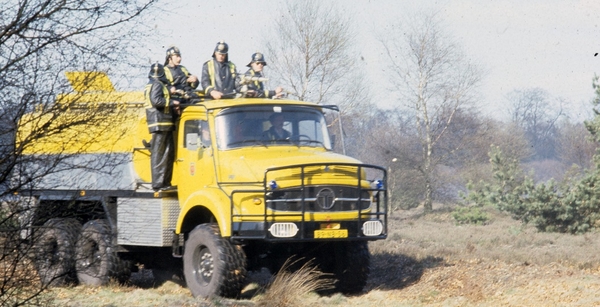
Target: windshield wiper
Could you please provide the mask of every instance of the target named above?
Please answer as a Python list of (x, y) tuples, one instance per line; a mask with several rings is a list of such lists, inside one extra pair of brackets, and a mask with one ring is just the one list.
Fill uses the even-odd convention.
[(309, 139), (311, 140), (298, 140), (295, 142), (294, 143), (299, 147), (304, 145), (306, 146), (310, 144), (318, 144), (325, 149), (327, 149), (322, 141), (315, 140)]

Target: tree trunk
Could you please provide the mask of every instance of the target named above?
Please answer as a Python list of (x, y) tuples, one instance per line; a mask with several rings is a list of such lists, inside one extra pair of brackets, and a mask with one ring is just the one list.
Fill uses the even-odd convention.
[(433, 190), (431, 181), (429, 177), (429, 175), (427, 175), (426, 182), (426, 189), (424, 203), (424, 213), (427, 214), (432, 212), (432, 192)]

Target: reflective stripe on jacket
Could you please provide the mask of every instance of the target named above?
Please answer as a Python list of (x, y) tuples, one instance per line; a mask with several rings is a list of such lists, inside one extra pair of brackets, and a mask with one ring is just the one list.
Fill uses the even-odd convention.
[(201, 83), (205, 94), (210, 94), (210, 91), (215, 90), (219, 91), (225, 94), (231, 94), (235, 92), (239, 86), (239, 77), (237, 76), (236, 67), (232, 62), (228, 62), (224, 63), (230, 67), (225, 76), (220, 75), (221, 72), (217, 69), (215, 69), (215, 64), (216, 60), (212, 59), (204, 63), (203, 67), (203, 71)]
[(174, 119), (170, 110), (170, 98), (169, 91), (163, 83), (155, 79), (151, 79), (145, 88), (144, 94), (145, 100), (146, 116), (148, 127), (150, 133), (158, 131), (171, 131), (175, 129)]
[(185, 89), (186, 85), (193, 89), (197, 88), (199, 84), (198, 82), (190, 83), (187, 82), (187, 78), (191, 75), (187, 69), (184, 66), (180, 65), (173, 67), (166, 65), (164, 70), (166, 79), (168, 80), (169, 84), (176, 87), (176, 89)]
[[(262, 97), (269, 98), (275, 96), (275, 91), (266, 89), (264, 83), (257, 80), (248, 84), (248, 90), (253, 90), (257, 92), (257, 98), (264, 98)], [(260, 72), (256, 72), (252, 69), (249, 69), (245, 74), (246, 76), (251, 77), (264, 77), (264, 75)]]

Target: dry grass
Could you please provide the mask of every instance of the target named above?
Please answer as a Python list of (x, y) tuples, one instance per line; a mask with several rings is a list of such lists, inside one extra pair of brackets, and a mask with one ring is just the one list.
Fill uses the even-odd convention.
[(502, 213), (488, 209), (493, 218), (491, 224), (484, 226), (467, 225), (456, 226), (448, 208), (439, 208), (432, 214), (424, 216), (417, 210), (402, 212), (392, 217), (390, 239), (371, 243), (370, 248), (372, 255), (372, 273), (368, 285), (368, 293), (362, 297), (362, 302), (355, 302), (357, 306), (368, 306), (372, 295), (385, 295), (387, 300), (381, 300), (377, 305), (384, 306), (572, 306), (576, 305), (587, 306), (600, 305), (600, 300), (595, 294), (600, 288), (600, 238), (595, 234), (576, 236), (566, 234), (538, 233), (534, 228), (522, 225)]
[(49, 300), (39, 295), (44, 289), (41, 288), (39, 279), (34, 266), (30, 258), (24, 255), (24, 251), (19, 246), (19, 242), (18, 237), (7, 237), (5, 232), (1, 234), (5, 237), (0, 238), (0, 306), (18, 306), (22, 304), (28, 304), (36, 306), (46, 306), (50, 305)]
[(287, 306), (291, 307), (300, 306), (304, 306), (304, 298), (310, 294), (316, 291), (331, 289), (332, 280), (327, 278), (327, 274), (320, 272), (310, 261), (306, 263), (299, 269), (295, 271), (289, 271), (290, 267), (295, 263), (287, 261), (277, 274), (273, 277), (264, 294), (257, 297), (256, 301), (257, 305), (267, 307), (274, 307)]
[(505, 214), (492, 209), (487, 209), (487, 213), (492, 216), (492, 221), (487, 225), (455, 225), (449, 209), (445, 207), (439, 209), (431, 215), (422, 216), (419, 210), (403, 212), (391, 218), (392, 229), (388, 240), (375, 242), (369, 246), (372, 253), (387, 252), (393, 251), (400, 254), (418, 259), (425, 257), (440, 257), (446, 259), (484, 259), (496, 260), (512, 264), (529, 264), (544, 265), (555, 263), (585, 267), (597, 267), (600, 263), (600, 246), (597, 239), (597, 233), (591, 233), (583, 235), (576, 235), (552, 233), (539, 233), (532, 227), (522, 225)]
[(57, 288), (52, 292), (56, 306), (75, 307), (83, 306), (88, 307), (147, 306), (174, 306), (191, 307), (199, 305), (199, 301), (192, 298), (187, 290), (172, 282), (168, 282), (158, 288), (143, 289), (135, 287), (126, 287), (113, 284), (103, 287), (94, 287), (78, 286), (74, 288)]
[(193, 299), (186, 288), (169, 281), (158, 288), (144, 283), (137, 282), (125, 287), (114, 284), (108, 287), (94, 288), (80, 286), (73, 288), (58, 288), (49, 293), (57, 306), (85, 307), (90, 306), (314, 306), (550, 306), (600, 306), (600, 236), (596, 233), (578, 235), (538, 233), (534, 228), (523, 226), (502, 213), (491, 210), (492, 222), (485, 226), (464, 225), (456, 226), (451, 216), (451, 211), (445, 207), (438, 207), (433, 214), (423, 216), (419, 209), (395, 212), (390, 218), (390, 235), (387, 240), (370, 243), (371, 259), (371, 274), (364, 294), (348, 297), (338, 294), (322, 296), (315, 293), (322, 281), (320, 273), (310, 266), (304, 267), (304, 271), (294, 273), (284, 272), (262, 279), (271, 281), (253, 285), (261, 294), (255, 295), (246, 293), (245, 299), (237, 300), (216, 299), (210, 300)]

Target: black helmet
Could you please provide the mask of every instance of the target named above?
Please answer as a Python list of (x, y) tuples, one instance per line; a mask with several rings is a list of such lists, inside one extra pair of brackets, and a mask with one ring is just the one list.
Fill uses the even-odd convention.
[(169, 58), (173, 55), (177, 55), (181, 56), (180, 50), (175, 46), (171, 46), (167, 49), (166, 53), (165, 64), (163, 65), (168, 65), (169, 61)]
[(214, 53), (219, 52), (217, 53), (226, 54), (227, 56), (228, 50), (228, 44), (223, 41), (219, 41), (221, 42), (218, 42), (214, 50), (212, 57), (214, 58)]
[(164, 66), (158, 63), (156, 63), (151, 66), (151, 69), (148, 75), (149, 78), (160, 79), (164, 77), (165, 75), (164, 70)]
[(247, 66), (247, 67), (251, 67), (251, 64), (255, 62), (263, 63), (265, 67), (267, 64), (264, 58), (264, 56), (262, 53), (258, 52), (257, 52), (253, 54), (250, 62)]

